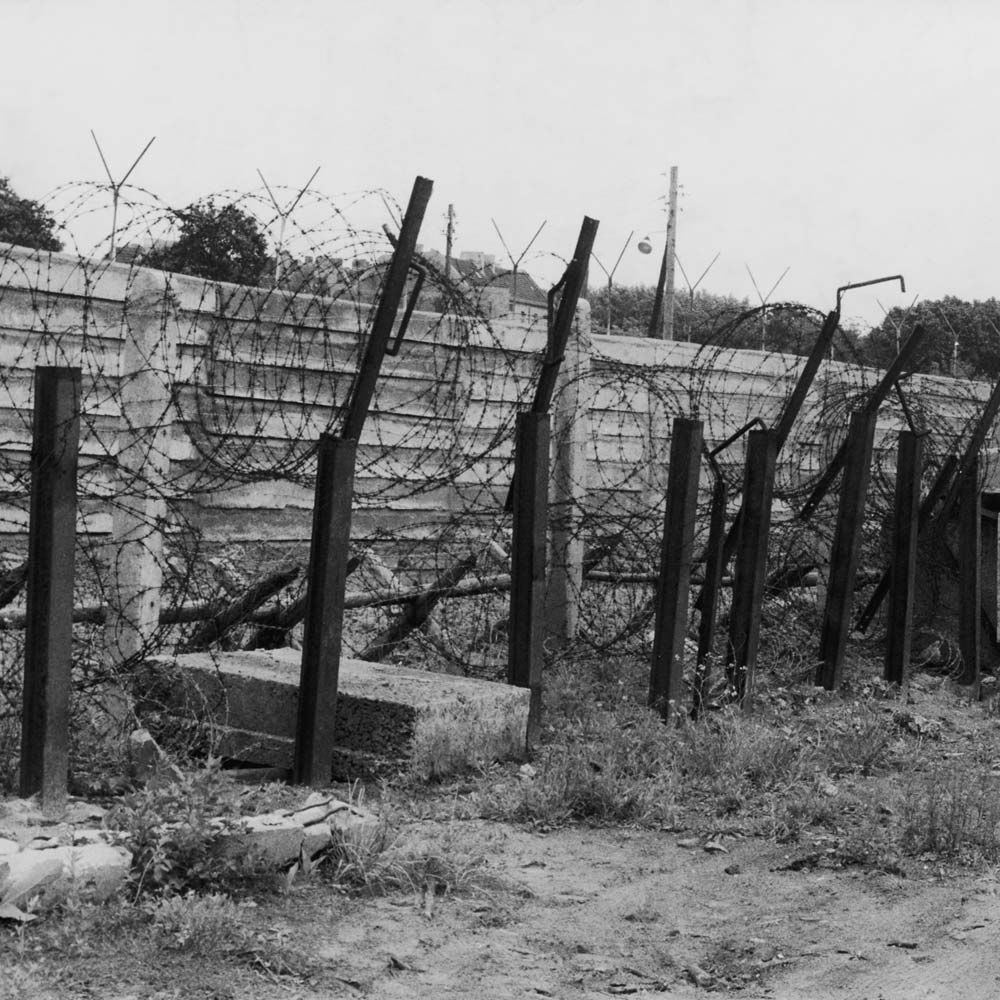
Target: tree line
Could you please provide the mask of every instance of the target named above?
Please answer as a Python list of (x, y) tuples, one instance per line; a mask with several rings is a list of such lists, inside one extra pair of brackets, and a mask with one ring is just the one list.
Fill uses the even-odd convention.
[[(881, 323), (865, 331), (844, 327), (834, 343), (834, 358), (885, 368), (915, 324), (923, 324), (927, 332), (914, 360), (914, 371), (984, 380), (1000, 379), (1000, 301), (994, 298), (972, 301), (949, 296), (919, 302), (910, 309), (892, 308)], [(209, 197), (172, 212), (177, 225), (177, 239), (166, 245), (146, 248), (136, 262), (174, 272), (245, 285), (274, 285), (275, 257), (269, 252), (267, 238), (256, 219), (235, 204), (217, 204)], [(748, 300), (698, 291), (695, 295), (678, 294), (675, 299), (674, 338), (699, 343), (723, 343), (729, 347), (807, 355), (819, 328), (818, 320), (803, 310), (777, 308), (736, 323), (753, 308)], [(64, 249), (56, 220), (40, 202), (18, 196), (7, 177), (0, 175), (0, 241), (38, 250), (58, 252)], [(592, 328), (599, 334), (610, 328), (612, 333), (638, 337), (647, 336), (655, 295), (654, 287), (622, 285), (591, 290)], [(327, 279), (298, 265), (290, 258), (282, 263), (280, 287), (324, 295)]]

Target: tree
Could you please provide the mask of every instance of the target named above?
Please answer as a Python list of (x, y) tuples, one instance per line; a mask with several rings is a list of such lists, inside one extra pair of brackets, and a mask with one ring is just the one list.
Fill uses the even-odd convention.
[(177, 241), (161, 250), (151, 250), (142, 263), (170, 271), (203, 277), (212, 280), (248, 285), (257, 285), (269, 261), (266, 239), (256, 219), (232, 203), (218, 208), (212, 198), (192, 204), (174, 213), (180, 222), (180, 234)]
[(897, 307), (891, 310), (881, 324), (870, 331), (860, 344), (866, 363), (885, 368), (891, 362), (901, 344), (918, 323), (927, 329), (922, 342), (915, 355), (911, 370), (927, 373), (993, 380), (1000, 377), (1000, 303), (995, 299), (967, 302), (951, 295), (940, 299), (920, 302), (908, 312)]
[(39, 202), (19, 197), (13, 190), (7, 177), (0, 176), (0, 241), (34, 249), (49, 251), (61, 251), (64, 246), (56, 235), (57, 224), (52, 216)]
[[(609, 304), (610, 300), (612, 333), (646, 337), (655, 298), (655, 287), (642, 285), (634, 286), (617, 285), (611, 288), (609, 297), (607, 286), (593, 290), (589, 297), (592, 313), (592, 326), (595, 331), (606, 332)], [(674, 318), (674, 338), (702, 343), (712, 339), (712, 331), (718, 326), (748, 308), (747, 303), (728, 296), (720, 296), (698, 291), (693, 297), (686, 294), (678, 294), (675, 299)]]

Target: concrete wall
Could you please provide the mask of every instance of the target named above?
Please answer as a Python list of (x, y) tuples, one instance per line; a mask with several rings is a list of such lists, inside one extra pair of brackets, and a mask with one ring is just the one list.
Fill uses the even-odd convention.
[[(301, 540), (308, 537), (312, 503), (312, 444), (320, 432), (336, 425), (360, 357), (369, 306), (347, 294), (336, 300), (228, 286), (172, 274), (158, 303), (149, 298), (150, 271), (58, 254), (40, 254), (0, 245), (0, 534), (4, 546), (23, 536), (26, 521), (33, 371), (37, 364), (79, 364), (84, 374), (80, 528), (97, 535), (111, 530), (109, 498), (126, 489), (149, 490), (149, 483), (123, 479), (117, 460), (123, 432), (152, 443), (154, 428), (136, 427), (122, 388), (134, 378), (158, 379), (164, 393), (162, 446), (170, 466), (155, 487), (168, 505), (168, 517), (183, 520), (213, 540)], [(429, 536), (460, 515), (492, 517), (506, 495), (511, 473), (511, 439), (515, 409), (531, 397), (545, 341), (543, 325), (489, 323), (471, 311), (463, 315), (415, 314), (399, 357), (387, 359), (359, 451), (355, 535)], [(580, 406), (590, 417), (585, 476), (588, 509), (625, 508), (659, 502), (672, 417), (689, 413), (702, 417), (711, 446), (756, 416), (773, 423), (800, 369), (803, 358), (599, 334), (591, 339), (589, 375), (565, 376), (563, 386), (583, 378)], [(849, 404), (875, 382), (878, 373), (831, 363), (824, 368), (792, 438), (779, 477), (779, 491), (791, 495), (822, 468), (845, 428)], [(937, 450), (953, 447), (989, 390), (983, 385), (921, 376), (907, 387), (911, 408), (932, 425)], [(122, 374), (123, 346), (140, 329), (160, 338), (159, 360)], [(891, 448), (903, 414), (898, 404), (887, 406), (880, 434), (883, 450)], [(736, 482), (744, 455), (739, 443), (721, 457)], [(578, 333), (586, 342), (590, 319), (584, 307), (578, 317)]]

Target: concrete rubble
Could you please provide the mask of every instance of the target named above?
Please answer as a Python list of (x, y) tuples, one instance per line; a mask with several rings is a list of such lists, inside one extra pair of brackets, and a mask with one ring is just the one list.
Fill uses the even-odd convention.
[[(72, 801), (63, 815), (55, 819), (45, 816), (31, 798), (0, 802), (0, 918), (24, 921), (34, 919), (32, 911), (50, 907), (71, 893), (81, 893), (92, 898), (105, 898), (115, 893), (127, 879), (133, 855), (118, 842), (120, 834), (93, 825), (104, 818), (103, 808), (80, 801)], [(219, 851), (228, 856), (250, 856), (275, 867), (313, 857), (332, 844), (335, 837), (358, 836), (378, 828), (378, 818), (368, 810), (320, 792), (311, 793), (301, 807), (243, 818), (240, 829), (228, 828), (219, 841)]]
[(55, 819), (45, 816), (32, 799), (16, 799), (0, 804), (0, 917), (18, 920), (32, 919), (24, 908), (50, 905), (74, 891), (99, 899), (113, 894), (126, 879), (132, 860), (131, 852), (114, 842), (114, 835), (92, 825), (103, 818), (104, 809), (81, 801), (71, 801), (63, 814)]
[(315, 791), (309, 795), (302, 807), (295, 810), (282, 810), (243, 819), (243, 829), (229, 832), (222, 839), (221, 850), (228, 855), (254, 855), (263, 861), (276, 865), (296, 861), (303, 855), (312, 858), (330, 845), (335, 836), (356, 836), (366, 831), (373, 831), (378, 825), (377, 817), (365, 809)]

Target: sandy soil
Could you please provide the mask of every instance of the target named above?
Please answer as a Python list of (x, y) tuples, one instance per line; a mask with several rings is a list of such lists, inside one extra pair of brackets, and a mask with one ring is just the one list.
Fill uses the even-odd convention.
[(309, 927), (304, 945), (334, 970), (344, 993), (381, 1000), (437, 996), (485, 998), (647, 996), (693, 997), (720, 991), (744, 997), (893, 1000), (1000, 997), (1000, 953), (996, 948), (1000, 906), (997, 875), (940, 874), (929, 869), (917, 878), (863, 870), (798, 867), (816, 848), (798, 846), (794, 853), (757, 841), (728, 841), (728, 853), (709, 852), (676, 834), (579, 829), (537, 834), (514, 828), (476, 823), (467, 832), (490, 844), (493, 870), (509, 881), (508, 887), (471, 898), (440, 897), (428, 911), (425, 898), (355, 899), (324, 913), (323, 890), (307, 885), (282, 904), (287, 929), (298, 936)]

